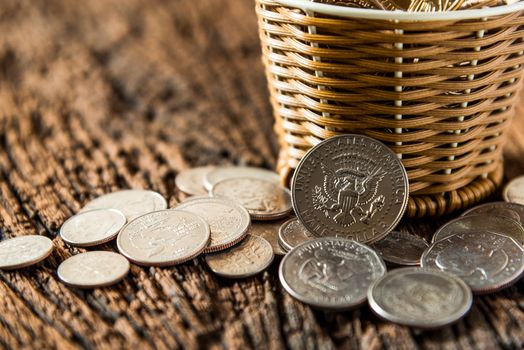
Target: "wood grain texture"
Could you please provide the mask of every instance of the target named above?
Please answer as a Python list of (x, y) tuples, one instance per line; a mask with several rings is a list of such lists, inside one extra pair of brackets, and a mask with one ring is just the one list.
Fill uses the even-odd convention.
[[(502, 292), (477, 298), (469, 316), (454, 326), (431, 332), (422, 332), (378, 320), (366, 306), (352, 312), (328, 313), (314, 310), (287, 296), (278, 282), (276, 261), (265, 274), (239, 281), (229, 281), (212, 275), (201, 258), (174, 268), (132, 268), (129, 277), (115, 287), (84, 291), (67, 287), (57, 280), (56, 269), (61, 260), (84, 250), (70, 247), (56, 237), (60, 225), (93, 197), (120, 188), (146, 188), (159, 191), (174, 205), (180, 197), (174, 185), (174, 176), (181, 170), (194, 165), (230, 163), (274, 167), (278, 150), (272, 130), (272, 122), (257, 33), (254, 2), (226, 0), (117, 1), (95, 0), (84, 2), (68, 0), (27, 1), (2, 0), (0, 10), (0, 239), (26, 234), (41, 234), (54, 239), (55, 251), (49, 259), (38, 266), (14, 272), (0, 272), (0, 348), (13, 349), (25, 348), (176, 349), (180, 348), (243, 349), (251, 348), (338, 349), (518, 349), (524, 346), (524, 286), (522, 282)], [(505, 151), (507, 179), (524, 173), (524, 120), (519, 113)], [(402, 222), (403, 228), (428, 237), (444, 219)], [(115, 244), (107, 244), (103, 249), (115, 249)]]

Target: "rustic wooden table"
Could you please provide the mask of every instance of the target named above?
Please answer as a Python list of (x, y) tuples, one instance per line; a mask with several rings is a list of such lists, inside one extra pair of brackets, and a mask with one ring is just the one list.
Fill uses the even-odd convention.
[[(455, 326), (425, 333), (378, 320), (366, 306), (353, 312), (329, 313), (314, 310), (292, 299), (280, 286), (276, 272), (278, 261), (263, 275), (239, 281), (226, 281), (210, 273), (201, 258), (174, 268), (143, 268), (135, 266), (126, 280), (115, 287), (84, 291), (67, 287), (57, 280), (56, 266), (66, 258), (82, 250), (69, 247), (56, 237), (59, 226), (88, 200), (106, 192), (128, 187), (149, 188), (163, 193), (172, 207), (180, 199), (173, 180), (177, 172), (191, 166), (215, 163), (249, 164), (274, 168), (277, 152), (260, 53), (253, 2), (249, 1), (186, 0), (168, 1), (118, 1), (96, 0), (85, 2), (66, 0), (28, 1), (2, 0), (0, 12), (0, 239), (27, 234), (39, 234), (54, 238), (55, 251), (45, 264), (15, 272), (0, 272), (0, 348), (132, 348), (136, 349), (207, 348), (309, 348), (402, 349), (421, 348), (469, 349), (522, 348), (524, 341), (524, 282), (494, 295), (477, 297), (470, 315)], [(524, 173), (524, 118), (518, 113), (506, 151), (506, 178)], [(444, 220), (406, 221), (401, 224), (416, 233), (427, 236)]]

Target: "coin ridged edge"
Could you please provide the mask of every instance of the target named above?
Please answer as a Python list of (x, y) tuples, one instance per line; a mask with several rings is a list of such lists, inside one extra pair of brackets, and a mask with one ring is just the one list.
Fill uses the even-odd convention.
[[(264, 241), (269, 247), (271, 252), (271, 259), (268, 260), (266, 264), (248, 274), (229, 274), (218, 271), (212, 268), (209, 264), (207, 260), (208, 256), (204, 258), (209, 269), (215, 274), (222, 277), (230, 279), (241, 279), (251, 277), (259, 274), (266, 270), (270, 266), (274, 260), (275, 256), (273, 249), (270, 242), (268, 242), (265, 238), (255, 235), (248, 234), (245, 238), (248, 236), (253, 236)], [(216, 254), (224, 254), (224, 251), (220, 251)], [(231, 247), (232, 250), (235, 247)]]
[[(104, 244), (109, 242), (115, 239), (118, 235), (121, 229), (125, 226), (127, 222), (127, 218), (125, 216), (120, 210), (112, 208), (101, 208), (97, 209), (94, 209), (82, 211), (76, 214), (65, 221), (60, 228), (59, 235), (62, 240), (69, 245), (77, 247), (91, 247)], [(102, 239), (94, 241), (90, 241), (89, 243), (78, 243), (70, 240), (64, 237), (62, 233), (62, 229), (66, 223), (76, 217), (76, 216), (95, 211), (106, 211), (108, 210), (116, 212), (121, 215), (124, 220), (124, 222), (117, 231), (113, 234)]]
[[(233, 206), (243, 214), (246, 219), (247, 217), (248, 224), (242, 233), (238, 236), (231, 240), (224, 243), (218, 244), (210, 247), (212, 234), (210, 225), (210, 239), (208, 244), (205, 248), (202, 253), (211, 253), (221, 251), (229, 248), (235, 245), (244, 239), (247, 235), (251, 227), (251, 216), (249, 212), (243, 206), (232, 200), (224, 198), (218, 197), (207, 197), (203, 198), (196, 198), (189, 201), (181, 203), (172, 210), (180, 210), (184, 211), (184, 207), (194, 204), (194, 202), (211, 200), (223, 202)], [(182, 208), (178, 207), (182, 206)]]
[[(294, 251), (299, 249), (303, 246), (320, 240), (324, 241), (331, 240), (342, 240), (349, 241), (367, 249), (372, 254), (376, 257), (384, 271), (384, 274), (379, 279), (387, 274), (387, 268), (382, 258), (375, 251), (365, 244), (357, 241), (341, 237), (321, 237), (305, 242), (304, 242), (292, 249), (283, 257), (279, 266), (278, 273), (279, 279), (286, 292), (290, 294), (294, 299), (318, 309), (337, 311), (346, 311), (355, 309), (365, 304), (368, 298), (368, 293), (360, 300), (357, 301), (350, 304), (335, 305), (331, 304), (313, 302), (304, 298), (292, 288), (292, 286), (285, 280), (283, 271), (285, 262), (290, 259)], [(371, 286), (373, 282), (369, 285)]]
[[(462, 279), (452, 274), (436, 269), (424, 267), (405, 267), (390, 271), (385, 274), (373, 282), (369, 288), (367, 294), (368, 302), (372, 311), (381, 319), (391, 322), (420, 329), (434, 329), (446, 326), (454, 323), (460, 320), (467, 314), (471, 307), (473, 302), (473, 296), (470, 288)], [(437, 274), (443, 275), (455, 281), (465, 293), (466, 301), (461, 309), (455, 310), (455, 313), (451, 316), (446, 317), (446, 319), (441, 322), (427, 323), (422, 324), (412, 320), (406, 320), (383, 309), (375, 300), (373, 296), (373, 292), (382, 281), (394, 274), (396, 275), (404, 273), (406, 271), (422, 272), (426, 271)]]
[[(407, 208), (409, 196), (409, 181), (406, 170), (403, 164), (396, 153), (391, 150), (388, 146), (381, 142), (368, 136), (357, 134), (344, 134), (340, 135), (336, 135), (326, 139), (309, 149), (302, 158), (294, 171), (291, 182), (292, 186), (291, 191), (291, 198), (292, 208), (295, 214), (302, 224), (304, 221), (297, 209), (295, 192), (293, 190), (296, 178), (298, 175), (305, 159), (317, 149), (323, 146), (325, 140), (326, 141), (339, 138), (350, 137), (363, 138), (380, 145), (395, 158), (400, 167), (403, 179), (404, 179), (404, 196), (401, 209), (395, 219), (383, 233), (369, 240), (363, 241), (359, 241), (360, 243), (371, 244), (383, 238), (396, 227), (404, 215)], [(322, 238), (322, 236), (318, 236), (314, 231), (309, 231), (316, 237)]]
[(195, 214), (185, 211), (182, 212), (190, 214), (194, 216), (204, 224), (207, 228), (208, 238), (200, 248), (200, 246), (196, 249), (194, 254), (190, 256), (179, 259), (166, 262), (149, 262), (136, 259), (132, 257), (122, 249), (119, 239), (120, 235), (128, 225), (143, 216), (149, 215), (153, 213), (165, 211), (174, 211), (171, 209), (164, 209), (156, 211), (150, 212), (137, 217), (126, 224), (120, 231), (118, 235), (116, 240), (118, 252), (133, 263), (140, 266), (149, 267), (164, 267), (175, 266), (184, 263), (193, 259), (202, 254), (204, 249), (209, 242), (210, 238), (210, 231), (209, 226), (206, 221), (199, 216)]

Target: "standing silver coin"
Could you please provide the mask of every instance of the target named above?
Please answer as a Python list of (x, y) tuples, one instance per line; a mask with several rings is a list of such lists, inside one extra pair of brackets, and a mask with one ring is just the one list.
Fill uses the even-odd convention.
[(0, 242), (0, 269), (9, 270), (27, 267), (35, 264), (47, 258), (51, 253), (53, 249), (53, 243), (49, 238), (37, 235), (28, 235), (24, 236), (20, 236), (5, 240)]
[(209, 191), (213, 188), (214, 185), (223, 180), (237, 178), (242, 177), (246, 177), (260, 179), (270, 181), (276, 183), (280, 183), (280, 178), (275, 172), (260, 168), (253, 167), (237, 166), (229, 166), (225, 167), (217, 167), (208, 173), (204, 177), (204, 184), (205, 188)]
[(122, 190), (103, 195), (93, 200), (84, 206), (81, 211), (112, 208), (121, 211), (126, 217), (128, 221), (147, 213), (155, 211), (162, 210), (167, 208), (167, 202), (159, 193), (147, 190)]
[(307, 241), (315, 238), (300, 222), (297, 218), (292, 218), (281, 225), (279, 229), (279, 239), (280, 243), (285, 249), (290, 250), (303, 243)]
[(508, 183), (504, 189), (503, 193), (503, 197), (506, 202), (515, 203), (519, 204), (524, 205), (524, 176), (519, 176)]
[(271, 245), (273, 249), (274, 255), (282, 256), (287, 253), (279, 243), (278, 232), (280, 227), (285, 219), (282, 220), (272, 221), (259, 221), (253, 222), (251, 227), (249, 231), (249, 234), (261, 237), (268, 241)]
[(379, 254), (386, 262), (398, 265), (404, 265), (411, 266), (420, 265), (420, 260), (423, 253), (429, 246), (427, 242), (421, 237), (408, 233), (397, 231), (392, 231), (383, 239), (373, 244), (371, 247), (376, 250)]
[(292, 182), (292, 191), (293, 207), (298, 218), (308, 230), (317, 236), (333, 236), (349, 238), (366, 243), (371, 243), (381, 239), (395, 227), (402, 217), (408, 203), (408, 178), (404, 167), (395, 154), (386, 146), (378, 141), (365, 136), (347, 134), (330, 138), (320, 143), (307, 152), (300, 162), (294, 174)]
[(463, 281), (452, 275), (438, 270), (413, 267), (406, 267), (391, 271), (374, 283), (368, 291), (368, 298), (371, 309), (383, 319), (403, 325), (421, 328), (436, 328), (446, 326), (459, 320), (470, 310), (473, 300), (471, 291)]
[(274, 258), (273, 250), (270, 243), (258, 236), (248, 235), (241, 243), (224, 251), (206, 255), (205, 258), (208, 265), (212, 271), (218, 275), (228, 278), (245, 278), (260, 273), (270, 265)]
[(119, 211), (115, 209), (96, 209), (94, 210), (82, 212), (68, 219), (62, 226), (60, 230), (60, 237), (67, 243), (73, 246), (84, 247), (94, 246), (108, 242), (115, 238), (120, 230), (126, 224), (126, 217)]
[(501, 201), (499, 202), (492, 202), (479, 205), (472, 208), (462, 214), (462, 216), (475, 215), (482, 215), (499, 216), (509, 218), (514, 220), (518, 222), (524, 227), (524, 205), (519, 204), (515, 203), (510, 203)]
[(255, 178), (233, 178), (223, 180), (215, 184), (210, 192), (213, 197), (219, 197), (228, 198), (235, 201), (247, 209), (253, 220), (275, 220), (286, 216), (290, 214), (292, 210), (290, 192), (282, 186), (272, 181)]
[(204, 253), (208, 253), (226, 249), (234, 245), (243, 239), (246, 235), (250, 226), (251, 222), (250, 216), (246, 209), (235, 202), (228, 200), (216, 198), (205, 198), (192, 200), (180, 204), (174, 209), (190, 212), (200, 216), (207, 222), (210, 228), (210, 241), (208, 246), (204, 249)]
[(279, 270), (279, 278), (287, 292), (300, 301), (319, 308), (335, 310), (343, 310), (355, 307), (366, 301), (367, 291), (372, 282), (385, 274), (386, 268), (384, 263), (377, 253), (367, 246), (352, 240), (335, 237), (331, 238), (320, 238), (308, 241), (291, 250), (282, 260)]
[(80, 288), (92, 288), (108, 286), (116, 283), (120, 281), (128, 274), (130, 267), (129, 261), (121, 255), (113, 252), (105, 251), (92, 251), (72, 256), (59, 265), (57, 272), (59, 278), (65, 283), (72, 286)]
[(451, 273), (463, 279), (475, 293), (484, 293), (493, 292), (504, 288), (512, 284), (521, 277), (524, 270), (524, 248), (511, 237), (488, 232), (478, 231), (480, 232), (468, 232), (451, 235), (432, 244), (424, 253), (421, 260), (423, 267), (437, 268), (443, 271)]
[(201, 253), (209, 243), (210, 231), (208, 224), (201, 217), (189, 212), (168, 209), (143, 215), (128, 223), (120, 232), (117, 238), (117, 243), (119, 251), (130, 260), (138, 265), (149, 266), (170, 266), (182, 263), (195, 257)]
[(457, 233), (474, 232), (472, 233), (483, 231), (506, 235), (513, 238), (522, 244), (524, 243), (524, 228), (516, 221), (506, 217), (481, 215), (466, 215), (450, 221), (438, 229), (433, 236), (432, 242), (436, 242)]
[(211, 166), (205, 166), (203, 167), (198, 167), (185, 170), (181, 172), (176, 176), (175, 181), (176, 186), (183, 192), (189, 195), (206, 195), (208, 192), (204, 186), (204, 177), (215, 167)]

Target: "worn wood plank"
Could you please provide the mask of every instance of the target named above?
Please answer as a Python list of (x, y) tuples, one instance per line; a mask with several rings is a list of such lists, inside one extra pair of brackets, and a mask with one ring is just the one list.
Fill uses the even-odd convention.
[[(94, 0), (85, 3), (69, 0), (29, 1), (2, 0), (0, 8), (0, 238), (35, 233), (53, 238), (56, 248), (51, 258), (39, 266), (15, 272), (0, 272), (0, 348), (133, 348), (146, 349), (206, 348), (377, 349), (443, 349), (522, 348), (524, 341), (524, 292), (522, 283), (494, 295), (477, 298), (470, 316), (456, 325), (438, 331), (422, 332), (380, 321), (365, 307), (352, 312), (332, 313), (318, 312), (290, 298), (277, 282), (277, 262), (263, 275), (240, 281), (228, 281), (210, 274), (201, 258), (174, 268), (133, 268), (128, 278), (116, 287), (81, 292), (59, 283), (55, 272), (59, 262), (83, 249), (69, 247), (56, 238), (58, 227), (90, 199), (117, 188), (142, 187), (160, 191), (173, 206), (180, 198), (173, 181), (177, 172), (190, 166), (217, 163), (249, 164), (271, 168), (275, 166), (277, 150), (260, 53), (253, 4), (249, 1), (182, 0), (174, 1), (116, 1)], [(505, 152), (507, 178), (524, 173), (524, 119), (520, 110)], [(441, 220), (403, 222), (407, 229), (427, 237)], [(110, 243), (103, 249), (116, 249)]]

